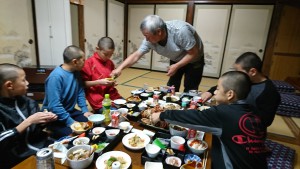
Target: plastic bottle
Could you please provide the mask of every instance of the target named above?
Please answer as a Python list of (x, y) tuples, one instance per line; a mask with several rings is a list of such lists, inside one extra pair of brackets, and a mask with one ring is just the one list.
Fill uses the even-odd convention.
[(153, 101), (154, 105), (158, 105), (159, 97), (159, 95), (153, 95)]
[(114, 112), (112, 115), (112, 120), (111, 118), (112, 122), (110, 123), (112, 123), (112, 127), (113, 127), (117, 128), (119, 124), (119, 113), (118, 112)]
[(182, 102), (182, 104), (181, 105), (183, 110), (187, 110), (187, 103), (186, 102)]
[(173, 96), (172, 95), (172, 92), (170, 86), (167, 91), (167, 92), (166, 96), (169, 97)]
[(110, 117), (109, 114), (110, 116), (110, 111), (111, 103), (110, 96), (109, 94), (105, 94), (105, 97), (103, 101), (102, 102), (103, 110), (102, 114), (105, 116), (105, 120), (103, 121), (108, 122), (110, 121)]
[(171, 95), (174, 96), (175, 94), (175, 86), (173, 84), (170, 88), (171, 92)]

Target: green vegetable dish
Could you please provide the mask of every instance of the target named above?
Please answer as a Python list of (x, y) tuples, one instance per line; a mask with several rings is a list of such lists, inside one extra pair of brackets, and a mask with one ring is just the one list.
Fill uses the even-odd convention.
[(117, 157), (111, 156), (109, 159), (104, 161), (105, 165), (106, 165), (105, 168), (106, 169), (112, 169), (112, 165), (115, 161), (119, 161), (121, 165), (120, 168), (121, 169), (125, 169), (126, 163), (126, 162), (123, 157)]

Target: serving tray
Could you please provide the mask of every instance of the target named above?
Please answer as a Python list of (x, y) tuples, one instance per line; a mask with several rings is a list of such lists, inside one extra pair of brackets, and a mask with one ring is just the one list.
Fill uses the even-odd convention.
[(168, 128), (163, 128), (155, 126), (148, 124), (145, 123), (140, 120), (142, 119), (140, 119), (137, 121), (140, 125), (141, 126), (145, 128), (150, 129), (157, 131), (160, 131), (166, 133), (170, 133)]
[[(112, 151), (118, 144), (122, 139), (125, 134), (124, 134), (123, 130), (121, 130), (115, 138), (111, 140), (106, 137), (105, 131), (101, 133), (97, 139), (93, 140), (92, 139), (93, 135), (95, 135), (92, 132), (93, 127), (92, 129), (86, 131), (86, 138), (87, 136), (90, 140), (89, 145), (97, 144), (102, 143), (108, 143), (108, 144), (105, 148), (98, 152), (95, 152), (94, 159), (96, 159), (104, 153), (110, 151)], [(73, 140), (69, 142), (67, 147), (68, 149), (72, 147), (73, 147), (73, 141), (75, 140)], [(111, 129), (116, 129), (114, 128), (109, 126), (105, 126), (106, 130)]]

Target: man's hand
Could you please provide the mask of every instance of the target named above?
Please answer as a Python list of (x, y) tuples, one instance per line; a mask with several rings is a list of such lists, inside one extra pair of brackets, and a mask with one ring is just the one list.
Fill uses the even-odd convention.
[(111, 86), (115, 85), (115, 81), (114, 80), (110, 80), (105, 78), (103, 79), (96, 80), (99, 82), (99, 85), (107, 86)]
[(89, 117), (90, 116), (94, 114), (90, 112), (85, 112), (84, 115), (85, 117)]
[(111, 72), (110, 76), (113, 77), (114, 77), (114, 79), (120, 76), (121, 74), (121, 70), (117, 69), (115, 69)]
[(201, 95), (201, 99), (203, 100), (203, 104), (204, 103), (208, 100), (213, 96), (210, 92), (203, 92)]
[(179, 67), (175, 64), (171, 65), (170, 65), (167, 70), (168, 71), (167, 76), (172, 76), (177, 72), (178, 68)]

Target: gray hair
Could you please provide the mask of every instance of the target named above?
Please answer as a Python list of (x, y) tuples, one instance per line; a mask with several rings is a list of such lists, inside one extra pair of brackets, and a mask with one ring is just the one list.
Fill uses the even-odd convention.
[(166, 23), (157, 15), (149, 15), (145, 17), (143, 21), (142, 21), (140, 25), (140, 28), (141, 32), (143, 30), (147, 30), (153, 34), (154, 36), (156, 33), (157, 29), (159, 29), (159, 28), (163, 30), (166, 30)]

